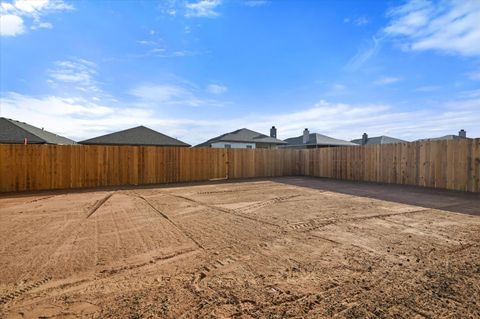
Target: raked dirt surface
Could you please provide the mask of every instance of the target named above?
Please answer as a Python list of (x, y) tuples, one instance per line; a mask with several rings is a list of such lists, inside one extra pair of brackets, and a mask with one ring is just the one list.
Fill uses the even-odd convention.
[(480, 217), (285, 184), (272, 180), (208, 185), (26, 195), (0, 196), (0, 318), (324, 318), (480, 318)]

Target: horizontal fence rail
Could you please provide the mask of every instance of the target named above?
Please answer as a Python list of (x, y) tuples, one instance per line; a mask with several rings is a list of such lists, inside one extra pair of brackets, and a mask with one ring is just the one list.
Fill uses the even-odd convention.
[(0, 192), (8, 192), (112, 186), (153, 184), (182, 182), (205, 181), (214, 179), (289, 176), (314, 176), (348, 180), (401, 184), (474, 192), (479, 192), (480, 162), (480, 139), (404, 143), (351, 147), (324, 148), (308, 150), (288, 149), (275, 150), (263, 149), (172, 148), (145, 146), (32, 145), (0, 144)]

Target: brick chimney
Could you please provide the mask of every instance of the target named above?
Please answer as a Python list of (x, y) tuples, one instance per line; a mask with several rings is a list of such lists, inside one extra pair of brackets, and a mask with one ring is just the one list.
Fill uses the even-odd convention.
[(277, 130), (275, 126), (272, 126), (270, 130), (270, 137), (275, 138), (277, 138)]
[(309, 140), (309, 132), (308, 128), (305, 128), (303, 132), (303, 144), (307, 144)]
[(368, 135), (367, 133), (363, 133), (362, 138), (362, 145), (363, 145), (367, 144), (368, 140)]
[(460, 138), (466, 138), (466, 131), (463, 129), (461, 129), (458, 134)]

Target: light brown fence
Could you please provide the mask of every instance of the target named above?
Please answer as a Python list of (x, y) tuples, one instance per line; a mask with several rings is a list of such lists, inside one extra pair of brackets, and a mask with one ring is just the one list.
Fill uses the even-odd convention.
[(349, 180), (401, 184), (474, 192), (480, 192), (479, 180), (480, 176), (480, 139), (466, 139), (462, 140), (449, 140), (364, 146), (360, 147), (346, 147), (317, 149), (308, 152), (304, 161), (305, 175)]
[(422, 186), (474, 192), (479, 192), (480, 162), (480, 139), (474, 140), (444, 141), (351, 147), (329, 148), (310, 150), (227, 149), (197, 148), (175, 148), (120, 146), (94, 146), (14, 145), (0, 144), (0, 192), (96, 187), (201, 181), (220, 178), (235, 178), (289, 176), (315, 176), (349, 180), (379, 182)]
[(297, 175), (296, 167), (300, 151), (288, 150), (283, 151), (262, 149), (255, 150), (237, 149), (142, 147), (134, 146), (90, 146), (70, 145), (66, 146), (54, 145), (16, 145), (0, 144), (0, 192), (96, 187), (103, 186), (133, 185), (201, 181), (226, 177), (233, 178), (281, 176)]

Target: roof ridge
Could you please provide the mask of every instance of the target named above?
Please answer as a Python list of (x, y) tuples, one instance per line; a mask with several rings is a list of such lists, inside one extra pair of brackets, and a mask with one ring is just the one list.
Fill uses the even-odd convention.
[[(32, 126), (25, 122), (21, 122), (13, 119), (5, 118), (4, 119), (8, 121), (12, 124), (19, 128), (21, 130), (38, 138), (45, 143), (48, 143), (45, 139), (38, 135), (33, 132), (30, 131), (17, 124), (17, 123), (21, 123), (30, 126)], [(28, 143), (28, 140), (27, 141)]]

